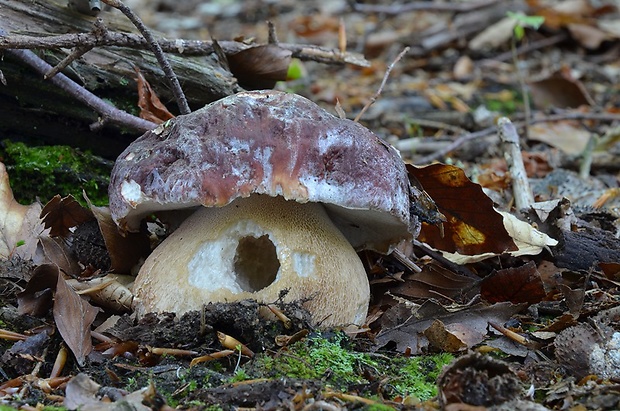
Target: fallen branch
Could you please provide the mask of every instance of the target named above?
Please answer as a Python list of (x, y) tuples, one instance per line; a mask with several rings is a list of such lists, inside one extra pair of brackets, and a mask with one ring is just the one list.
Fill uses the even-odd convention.
[[(141, 132), (145, 132), (156, 127), (156, 124), (138, 117), (134, 116), (107, 103), (80, 85), (61, 73), (49, 79), (50, 82), (64, 90), (76, 99), (97, 112), (102, 116), (102, 122), (108, 121), (118, 125), (125, 126)], [(54, 68), (29, 50), (7, 50), (4, 52), (17, 58), (32, 68), (43, 76)], [(6, 32), (0, 29), (0, 37), (6, 35)]]
[[(40, 37), (21, 35), (11, 35), (0, 38), (0, 49), (51, 49), (62, 48), (114, 46), (145, 50), (149, 48), (148, 42), (140, 35), (127, 33), (122, 33), (106, 30), (102, 36), (93, 32), (68, 34)], [(350, 64), (362, 67), (369, 67), (371, 63), (358, 53), (348, 52), (343, 53), (336, 49), (330, 49), (313, 45), (305, 45), (282, 43), (277, 43), (278, 47), (291, 51), (293, 57), (305, 61), (314, 61), (327, 64)], [(213, 41), (175, 39), (171, 40), (158, 37), (157, 41), (164, 52), (192, 56), (201, 56), (213, 54), (214, 50)], [(231, 55), (256, 46), (256, 44), (249, 44), (233, 41), (217, 41), (226, 55)]]
[(502, 117), (498, 119), (497, 125), (498, 135), (502, 144), (505, 159), (507, 163), (511, 178), (512, 184), (513, 194), (515, 201), (515, 206), (518, 211), (522, 212), (530, 209), (531, 205), (534, 204), (534, 198), (530, 187), (526, 170), (523, 161), (520, 145), (519, 136), (512, 122), (506, 117)]

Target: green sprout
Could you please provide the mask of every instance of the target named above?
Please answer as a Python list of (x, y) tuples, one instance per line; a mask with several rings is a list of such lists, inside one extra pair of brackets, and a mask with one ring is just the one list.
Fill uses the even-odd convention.
[(513, 30), (516, 40), (522, 40), (524, 36), (525, 32), (524, 33), (525, 28), (531, 28), (537, 31), (544, 22), (545, 18), (541, 16), (528, 16), (521, 12), (516, 13), (508, 11), (507, 16), (511, 18), (516, 23)]

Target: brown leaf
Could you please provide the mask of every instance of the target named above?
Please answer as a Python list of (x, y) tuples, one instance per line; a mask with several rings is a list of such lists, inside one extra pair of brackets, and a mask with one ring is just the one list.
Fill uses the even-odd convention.
[(43, 262), (57, 265), (62, 272), (72, 277), (76, 277), (80, 274), (81, 270), (77, 260), (64, 241), (58, 237), (54, 238), (44, 235), (39, 238), (44, 257)]
[(173, 114), (169, 112), (165, 105), (162, 103), (145, 78), (138, 67), (135, 67), (137, 86), (138, 84), (138, 93), (139, 97), (138, 104), (141, 110), (140, 117), (158, 124), (162, 123), (167, 120), (174, 118)]
[(515, 303), (525, 303), (534, 304), (542, 301), (546, 294), (542, 280), (534, 262), (530, 262), (520, 267), (508, 268), (496, 271), (482, 281), (481, 288), (481, 294), (484, 299), (491, 303), (507, 301)]
[(111, 264), (111, 270), (116, 273), (130, 273), (133, 268), (140, 258), (146, 257), (150, 251), (150, 245), (148, 237), (141, 233), (127, 233), (124, 237), (119, 233), (118, 226), (113, 221), (108, 207), (98, 207), (93, 205), (88, 198), (85, 197), (96, 220), (103, 236), (106, 247), (110, 256)]
[(426, 299), (431, 298), (440, 299), (445, 296), (447, 300), (452, 300), (460, 296), (466, 291), (474, 292), (479, 288), (474, 286), (476, 281), (471, 278), (459, 275), (441, 266), (431, 263), (423, 266), (421, 272), (410, 275), (404, 278), (404, 282), (396, 286), (390, 288), (390, 293), (394, 295), (401, 296), (410, 299)]
[[(397, 349), (403, 352), (410, 348), (413, 354), (420, 354), (429, 345), (429, 341), (424, 332), (437, 320), (441, 321), (447, 330), (454, 330), (453, 334), (458, 332), (458, 338), (470, 348), (483, 341), (487, 334), (488, 322), (504, 324), (510, 317), (523, 309), (525, 304), (515, 305), (508, 303), (500, 303), (489, 306), (482, 304), (467, 307), (457, 311), (449, 311), (435, 302), (429, 300), (409, 315), (407, 320), (400, 324), (391, 324), (392, 328), (384, 329), (376, 336), (375, 341), (378, 347), (382, 347), (392, 341), (396, 343)], [(399, 310), (398, 306), (393, 306), (390, 310)]]
[(283, 49), (275, 44), (269, 44), (252, 47), (227, 56), (228, 63), (230, 70), (243, 88), (250, 90), (267, 89), (273, 88), (277, 81), (283, 81), (287, 79), (288, 68), (291, 61), (291, 51)]
[(56, 288), (57, 278), (59, 274), (58, 267), (52, 264), (44, 264), (37, 267), (34, 271), (32, 276), (23, 292), (17, 295), (18, 309), (19, 314), (26, 314), (39, 317), (47, 315), (53, 304), (53, 294)]
[(49, 234), (52, 238), (59, 236), (65, 239), (70, 233), (70, 229), (92, 219), (93, 215), (89, 210), (81, 206), (72, 195), (61, 198), (61, 195), (56, 195), (45, 205), (41, 211), (40, 216), (46, 228), (51, 229)]
[(544, 79), (534, 82), (530, 82), (529, 86), (532, 96), (532, 101), (539, 109), (556, 108), (576, 108), (583, 105), (588, 106), (592, 106), (596, 104), (588, 93), (582, 82), (574, 78), (568, 66), (563, 68)]
[(444, 352), (456, 352), (461, 351), (467, 348), (467, 346), (459, 337), (456, 332), (451, 332), (440, 320), (436, 320), (422, 333), (428, 338), (430, 345)]
[(434, 201), (440, 212), (445, 216), (446, 220), (443, 224), (443, 237), (438, 225), (422, 224), (419, 240), (427, 243), (436, 249), (468, 255), (476, 255), (486, 253), (499, 253), (516, 250), (516, 245), (504, 227), (502, 216), (494, 210), (492, 200), (484, 194), (481, 187), (468, 179), (460, 168), (443, 164), (436, 164), (419, 168), (408, 164), (407, 168), (409, 173), (415, 177)]
[(79, 365), (83, 367), (85, 358), (92, 350), (91, 332), (90, 328), (97, 314), (98, 310), (78, 295), (73, 288), (68, 285), (62, 275), (58, 275), (56, 289), (55, 300), (53, 311), (56, 326), (64, 340), (75, 356)]
[(36, 252), (39, 234), (43, 231), (43, 226), (39, 218), (41, 207), (37, 202), (29, 206), (24, 206), (15, 201), (4, 164), (0, 162), (0, 258), (5, 259), (15, 255), (27, 260), (31, 260)]

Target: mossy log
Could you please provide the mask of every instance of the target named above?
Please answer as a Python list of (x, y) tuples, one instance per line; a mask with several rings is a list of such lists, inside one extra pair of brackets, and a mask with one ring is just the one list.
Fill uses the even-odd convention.
[[(98, 114), (80, 103), (8, 53), (4, 53), (0, 68), (6, 80), (6, 85), (0, 84), (0, 139), (8, 138), (46, 144), (64, 144), (91, 150), (100, 155), (111, 158), (115, 156), (140, 133), (107, 126), (93, 132), (89, 126), (98, 120)], [(134, 67), (138, 67), (163, 101), (168, 105), (172, 112), (176, 112), (176, 106), (162, 70), (152, 52), (121, 47), (96, 47), (69, 65), (63, 73), (98, 96), (109, 101), (116, 107), (137, 113), (137, 90)], [(72, 33), (91, 33), (96, 18), (78, 12), (68, 7), (65, 0), (0, 0), (0, 29), (11, 35), (45, 36)], [(179, 79), (190, 105), (193, 109), (201, 107), (207, 103), (241, 90), (232, 74), (218, 64), (215, 56), (189, 56), (168, 54), (171, 64)], [(108, 30), (125, 33), (136, 32), (130, 22), (117, 10), (103, 11), (99, 14)], [(69, 54), (72, 50), (62, 49), (34, 51), (53, 66)]]

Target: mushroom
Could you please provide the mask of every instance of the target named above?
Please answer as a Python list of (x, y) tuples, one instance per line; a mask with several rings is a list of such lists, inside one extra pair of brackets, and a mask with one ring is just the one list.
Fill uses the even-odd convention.
[(396, 150), (358, 123), (335, 117), (302, 96), (274, 91), (241, 92), (224, 98), (190, 114), (168, 121), (134, 141), (118, 158), (112, 172), (109, 192), (111, 214), (122, 231), (138, 231), (143, 217), (157, 213), (163, 220), (174, 213), (193, 212), (151, 254), (141, 268), (134, 285), (138, 313), (171, 311), (181, 313), (200, 308), (204, 303), (252, 298), (269, 304), (282, 296), (285, 301), (302, 300), (315, 322), (324, 325), (363, 324), (369, 304), (369, 280), (355, 250), (369, 249), (387, 253), (400, 241), (411, 237), (419, 227), (418, 219), (410, 214), (410, 186), (404, 164)]

